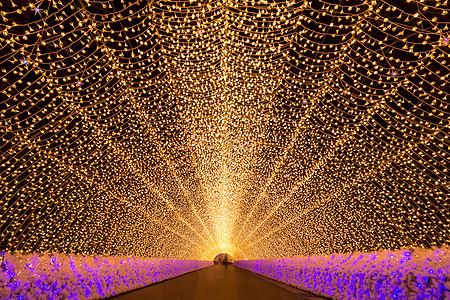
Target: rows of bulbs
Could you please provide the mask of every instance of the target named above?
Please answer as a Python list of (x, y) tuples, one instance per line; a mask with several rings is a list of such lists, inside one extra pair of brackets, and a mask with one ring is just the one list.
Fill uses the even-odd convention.
[(47, 0), (32, 3), (8, 0), (0, 3), (0, 226), (1, 248), (8, 251), (112, 254), (154, 257), (209, 259), (224, 251), (238, 258), (259, 258), (401, 248), (405, 246), (431, 247), (450, 243), (449, 117), (450, 5), (447, 1), (404, 0), (391, 2), (379, 0), (263, 1), (203, 0), (199, 1)]

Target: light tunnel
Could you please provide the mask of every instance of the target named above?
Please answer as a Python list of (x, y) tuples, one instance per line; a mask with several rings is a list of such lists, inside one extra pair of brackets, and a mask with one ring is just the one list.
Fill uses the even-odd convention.
[(273, 0), (254, 1), (214, 0), (147, 1), (101, 0), (35, 1), (7, 0), (0, 2), (0, 251), (0, 299), (102, 299), (210, 266), (219, 253), (228, 253), (236, 263), (229, 268), (243, 268), (325, 298), (340, 299), (449, 299), (450, 185), (450, 98), (450, 4), (446, 1), (323, 0), (319, 1)]

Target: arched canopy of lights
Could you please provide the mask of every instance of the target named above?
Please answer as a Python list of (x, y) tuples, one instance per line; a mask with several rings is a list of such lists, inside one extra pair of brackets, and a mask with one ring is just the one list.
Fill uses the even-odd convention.
[(449, 117), (450, 9), (449, 1), (384, 0), (260, 1), (212, 0), (192, 1), (48, 0), (36, 1), (8, 0), (0, 2), (0, 183), (0, 247), (9, 251), (51, 251), (63, 253), (110, 254), (181, 258), (211, 258), (224, 251), (239, 259), (399, 248), (405, 246), (436, 246), (450, 243)]

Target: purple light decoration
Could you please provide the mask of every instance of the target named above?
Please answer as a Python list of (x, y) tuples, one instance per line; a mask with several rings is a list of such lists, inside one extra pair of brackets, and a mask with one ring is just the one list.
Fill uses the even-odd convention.
[(426, 299), (437, 300), (450, 299), (450, 263), (450, 246), (444, 246), (439, 249), (430, 249), (414, 248), (391, 251), (381, 251), (374, 253), (350, 253), (339, 255), (290, 257), (285, 258), (238, 261), (234, 264), (266, 277), (271, 278), (318, 295), (335, 299)]
[(109, 297), (144, 286), (148, 283), (154, 283), (184, 274), (214, 264), (209, 261), (183, 260), (155, 259), (134, 258), (111, 256), (91, 256), (42, 253), (38, 254), (5, 253), (5, 262), (0, 269), (0, 299), (19, 299), (19, 295), (26, 299), (100, 299)]
[(21, 63), (25, 65), (28, 64), (29, 60), (25, 58), (19, 61), (21, 62)]
[(76, 84), (80, 86), (83, 84), (81, 80), (77, 80), (79, 81), (76, 81)]
[(396, 77), (398, 74), (398, 72), (397, 71), (393, 71), (391, 74), (392, 77)]

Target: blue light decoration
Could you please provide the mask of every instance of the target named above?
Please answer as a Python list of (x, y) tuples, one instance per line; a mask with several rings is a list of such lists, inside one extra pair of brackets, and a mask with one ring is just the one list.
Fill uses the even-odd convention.
[(36, 15), (43, 16), (41, 15), (43, 10), (38, 6), (40, 5), (37, 5), (33, 7), (32, 10), (34, 11), (35, 15)]
[(184, 274), (214, 264), (208, 261), (134, 258), (113, 256), (92, 256), (57, 254), (41, 253), (33, 253), (27, 254), (6, 252), (4, 265), (0, 270), (0, 299), (102, 299), (145, 286), (149, 283), (154, 283)]
[(367, 300), (378, 299), (395, 300), (422, 299), (439, 300), (450, 299), (450, 246), (443, 246), (442, 248), (436, 249), (411, 248), (392, 251), (380, 251), (373, 253), (358, 253), (336, 254), (324, 256), (306, 256), (240, 261), (236, 261), (235, 265), (267, 277), (313, 293), (318, 295), (335, 299), (363, 299)]

